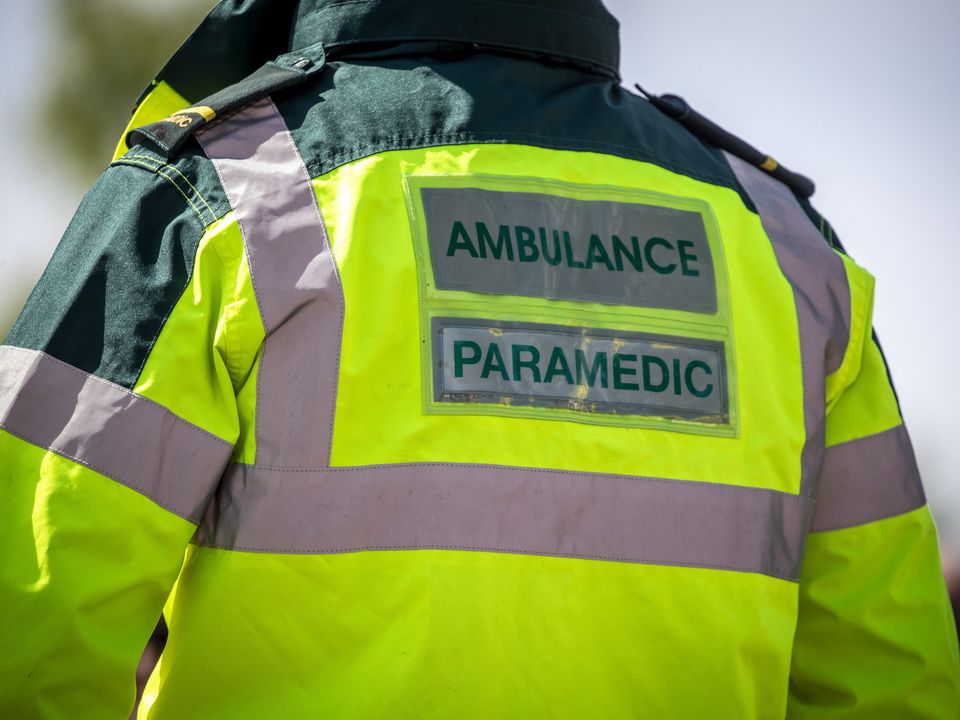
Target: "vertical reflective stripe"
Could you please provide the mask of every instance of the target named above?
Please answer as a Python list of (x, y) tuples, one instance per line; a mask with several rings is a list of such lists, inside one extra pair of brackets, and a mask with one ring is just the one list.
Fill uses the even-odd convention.
[(782, 272), (793, 288), (798, 321), (804, 390), (804, 416), (806, 440), (801, 459), (801, 494), (812, 495), (823, 458), (825, 430), (825, 377), (842, 365), (850, 327), (850, 293), (843, 261), (828, 246), (806, 215), (787, 186), (729, 153), (725, 154), (736, 176), (756, 207), (765, 231), (771, 241)]
[(8, 346), (0, 346), (0, 428), (25, 441), (77, 462), (148, 497), (159, 505), (194, 523), (199, 522), (231, 454), (231, 444), (180, 418), (161, 405), (115, 384), (89, 374), (41, 352)]
[(308, 172), (279, 111), (268, 97), (198, 132), (198, 138), (218, 172), (239, 223), (249, 260), (253, 285), (267, 336), (262, 352), (257, 402), (257, 465), (274, 467), (323, 467), (329, 464), (344, 312), (344, 301), (340, 280)]
[(825, 531), (852, 527), (914, 510), (924, 505), (926, 501), (917, 465), (907, 430), (902, 424), (886, 431), (826, 448), (821, 472), (812, 527), (812, 531)]

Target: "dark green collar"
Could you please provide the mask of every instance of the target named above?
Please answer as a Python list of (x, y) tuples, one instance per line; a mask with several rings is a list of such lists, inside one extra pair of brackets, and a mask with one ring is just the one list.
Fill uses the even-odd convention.
[(402, 42), (435, 41), (472, 44), (477, 46), (563, 60), (618, 79), (619, 54), (618, 23), (597, 0), (300, 0), (291, 37), (292, 50), (321, 41), (331, 58), (358, 46), (378, 46)]
[(473, 46), (566, 62), (619, 81), (619, 57), (618, 22), (604, 9), (601, 0), (221, 0), (157, 76), (157, 80), (165, 80), (191, 104), (241, 80), (280, 55), (322, 42), (330, 58), (425, 42)]

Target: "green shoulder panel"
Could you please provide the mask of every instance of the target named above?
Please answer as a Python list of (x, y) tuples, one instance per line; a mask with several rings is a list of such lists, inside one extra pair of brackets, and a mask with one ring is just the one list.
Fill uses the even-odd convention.
[(172, 165), (156, 154), (138, 146), (111, 165), (85, 197), (21, 315), (7, 337), (6, 344), (44, 352), (75, 367), (132, 389), (166, 318), (187, 285), (192, 273), (196, 249), (206, 228), (230, 209), (212, 164), (197, 151), (187, 151)]
[(277, 93), (274, 98), (312, 175), (321, 175), (351, 161), (380, 152), (432, 146), (483, 143), (511, 143), (555, 149), (602, 153), (648, 162), (707, 183), (728, 187), (739, 193), (747, 206), (753, 208), (719, 149), (703, 143), (687, 129), (604, 76), (544, 62), (524, 61), (504, 54), (431, 43), (409, 43), (373, 53), (358, 49), (326, 64), (324, 70), (299, 87)]

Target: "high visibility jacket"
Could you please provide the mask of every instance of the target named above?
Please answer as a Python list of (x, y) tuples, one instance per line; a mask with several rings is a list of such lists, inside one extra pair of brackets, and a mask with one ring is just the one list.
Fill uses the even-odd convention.
[(160, 74), (134, 115), (129, 142), (88, 194), (0, 354), (0, 717), (124, 718), (133, 704), (133, 668), (162, 609), (171, 633), (140, 710), (146, 718), (950, 718), (958, 715), (958, 650), (932, 523), (895, 396), (871, 328), (873, 278), (834, 246), (827, 222), (768, 171), (705, 143), (617, 82), (617, 25), (596, 0), (224, 1)]

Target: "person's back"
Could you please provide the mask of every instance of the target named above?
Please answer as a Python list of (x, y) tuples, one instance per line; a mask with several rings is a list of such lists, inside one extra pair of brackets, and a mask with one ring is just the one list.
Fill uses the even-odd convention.
[[(131, 698), (124, 683), (163, 604), (171, 635), (140, 710), (151, 718), (427, 717), (610, 718), (954, 717), (958, 701), (957, 657), (934, 532), (893, 392), (870, 327), (873, 279), (823, 237), (824, 220), (768, 172), (706, 144), (617, 82), (617, 24), (595, 0), (501, 2), (310, 2), (275, 4), (224, 2), (171, 63), (135, 116), (132, 148), (117, 158), (87, 200), (0, 354), (0, 439), (4, 567), (0, 637), (16, 641), (0, 660), (0, 708), (17, 717), (121, 717)], [(281, 54), (252, 80), (243, 77)]]

